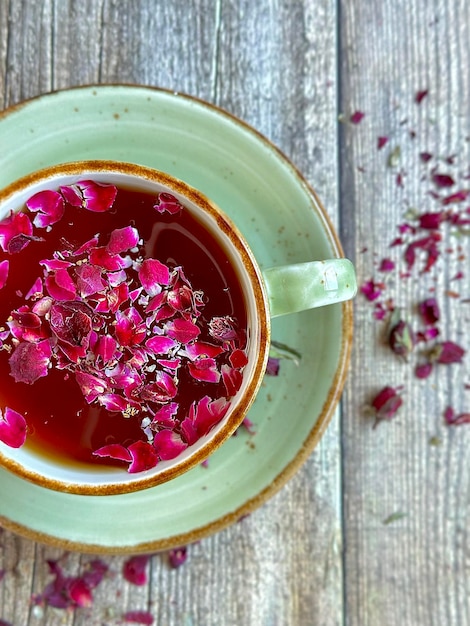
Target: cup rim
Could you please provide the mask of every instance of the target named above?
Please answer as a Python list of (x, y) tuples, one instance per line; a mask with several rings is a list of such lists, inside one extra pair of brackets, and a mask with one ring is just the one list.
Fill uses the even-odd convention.
[(258, 320), (257, 337), (253, 338), (258, 347), (256, 360), (246, 387), (226, 420), (222, 424), (201, 446), (179, 462), (175, 458), (175, 464), (159, 471), (155, 468), (134, 474), (130, 480), (93, 484), (66, 481), (49, 477), (26, 467), (13, 458), (5, 455), (0, 449), (0, 465), (34, 484), (61, 492), (82, 495), (116, 495), (143, 490), (169, 481), (186, 472), (204, 461), (231, 436), (241, 424), (256, 396), (261, 385), (269, 354), (271, 327), (268, 299), (261, 271), (251, 249), (242, 233), (228, 216), (210, 199), (203, 193), (175, 176), (154, 168), (124, 161), (104, 160), (79, 160), (54, 165), (36, 170), (12, 182), (0, 190), (0, 207), (33, 187), (53, 188), (55, 181), (65, 177), (76, 176), (78, 181), (86, 176), (90, 178), (115, 174), (133, 177), (135, 181), (142, 181), (163, 186), (192, 203), (213, 221), (234, 248), (241, 261), (253, 291), (253, 301)]

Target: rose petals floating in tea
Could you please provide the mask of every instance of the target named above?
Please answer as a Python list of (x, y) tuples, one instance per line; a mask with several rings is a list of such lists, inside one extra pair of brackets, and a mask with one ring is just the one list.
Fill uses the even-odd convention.
[[(193, 287), (182, 266), (171, 258), (166, 262), (148, 255), (148, 237), (140, 235), (138, 223), (129, 223), (71, 242), (63, 234), (54, 236), (54, 230), (60, 222), (73, 224), (80, 211), (90, 211), (87, 221), (94, 220), (92, 214), (104, 214), (113, 210), (116, 198), (125, 192), (117, 187), (87, 180), (55, 190), (38, 192), (30, 198), (21, 212), (8, 215), (0, 224), (0, 248), (9, 256), (0, 262), (0, 287), (10, 288), (9, 301), (20, 301), (0, 327), (0, 355), (8, 360), (9, 372), (16, 383), (31, 385), (55, 372), (62, 372), (64, 380), (73, 379), (87, 404), (138, 422), (141, 438), (114, 440), (94, 448), (93, 453), (97, 459), (108, 459), (127, 464), (130, 473), (145, 471), (166, 460), (171, 460), (211, 430), (228, 412), (231, 399), (241, 387), (244, 368), (247, 364), (245, 320), (235, 319), (232, 308), (220, 315), (206, 315), (207, 294), (202, 290)], [(52, 239), (55, 244), (44, 259), (40, 257), (25, 294), (8, 283), (13, 258), (30, 244)], [(9, 446), (20, 447), (25, 441), (27, 429), (25, 418), (9, 407), (0, 423), (0, 439)], [(153, 202), (152, 228), (159, 219), (178, 220), (185, 209), (172, 194), (162, 193)], [(192, 384), (194, 398), (182, 403), (179, 386)], [(43, 236), (36, 235), (36, 229), (42, 229)]]

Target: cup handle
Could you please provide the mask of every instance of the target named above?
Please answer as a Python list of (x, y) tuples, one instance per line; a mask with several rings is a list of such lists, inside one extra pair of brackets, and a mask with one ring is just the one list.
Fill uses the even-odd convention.
[(262, 271), (267, 290), (271, 313), (271, 317), (297, 312), (351, 299), (357, 294), (357, 285), (355, 272), (353, 264), (348, 259), (338, 258), (326, 260), (301, 263), (269, 268)]

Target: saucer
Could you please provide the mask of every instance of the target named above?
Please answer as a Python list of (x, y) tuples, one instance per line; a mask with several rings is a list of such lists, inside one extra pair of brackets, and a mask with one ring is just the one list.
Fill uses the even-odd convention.
[[(208, 459), (207, 467), (202, 465), (167, 483), (140, 492), (114, 496), (84, 496), (59, 493), (34, 485), (0, 469), (0, 524), (31, 539), (83, 552), (128, 553), (157, 551), (189, 543), (224, 528), (255, 509), (275, 493), (306, 460), (323, 433), (340, 398), (349, 358), (352, 327), (351, 306), (348, 302), (272, 320), (272, 338), (303, 354), (299, 363), (282, 359), (278, 377), (266, 376), (261, 390), (249, 414), (255, 434), (242, 429)], [(41, 96), (0, 113), (0, 188), (35, 169), (67, 161), (93, 159), (128, 161), (160, 169), (180, 178), (209, 196), (228, 214), (244, 234), (261, 267), (342, 256), (341, 247), (327, 217), (313, 191), (286, 157), (259, 133), (231, 115), (195, 98), (157, 89), (135, 86), (108, 85), (77, 88)]]

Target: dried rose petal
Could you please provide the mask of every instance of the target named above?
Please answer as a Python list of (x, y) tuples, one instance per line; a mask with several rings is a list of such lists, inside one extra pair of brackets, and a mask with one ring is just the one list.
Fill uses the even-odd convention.
[(33, 227), (28, 216), (24, 213), (12, 213), (0, 222), (0, 246), (3, 251), (11, 253), (18, 253), (27, 245), (31, 239), (33, 231)]
[(388, 258), (383, 258), (380, 263), (379, 270), (379, 271), (384, 272), (390, 272), (394, 270), (395, 269), (395, 265), (394, 261)]
[(461, 190), (449, 195), (442, 199), (442, 204), (445, 206), (451, 204), (463, 202), (469, 198), (470, 194), (470, 190)]
[(2, 289), (5, 285), (8, 277), (9, 269), (9, 260), (5, 260), (0, 262), (0, 289)]
[(91, 295), (103, 292), (106, 288), (106, 283), (102, 276), (102, 270), (98, 267), (92, 264), (86, 263), (75, 268), (75, 274), (77, 279), (76, 283), (78, 291), (81, 297), (86, 299)]
[(436, 298), (432, 297), (424, 300), (418, 303), (418, 310), (421, 317), (425, 325), (434, 325), (440, 318), (440, 310)]
[(188, 447), (188, 444), (181, 439), (180, 435), (170, 430), (164, 429), (155, 434), (153, 444), (161, 460), (170, 460), (176, 457), (184, 450)]
[(126, 260), (118, 254), (111, 254), (107, 248), (103, 246), (101, 246), (90, 249), (89, 259), (90, 263), (109, 271), (118, 271), (122, 269), (126, 266)]
[(168, 267), (156, 259), (145, 259), (143, 262), (138, 271), (139, 279), (143, 288), (150, 296), (154, 296), (160, 293), (162, 286), (168, 285), (170, 282), (170, 275)]
[(172, 215), (174, 215), (181, 211), (184, 208), (181, 204), (173, 195), (166, 192), (159, 193), (158, 199), (154, 206), (155, 210), (156, 210), (160, 213), (167, 212)]
[(379, 150), (383, 148), (388, 142), (389, 141), (389, 137), (385, 136), (379, 136), (377, 140), (377, 149)]
[(415, 376), (420, 379), (424, 379), (429, 377), (430, 376), (432, 372), (433, 366), (431, 362), (425, 362), (417, 365), (415, 369)]
[(440, 188), (445, 188), (453, 186), (455, 184), (455, 180), (450, 175), (439, 173), (435, 173), (432, 175), (432, 179), (435, 185)]
[(50, 274), (48, 274), (45, 279), (45, 286), (50, 296), (56, 300), (62, 301), (73, 300), (77, 294), (76, 287), (74, 282), (69, 274), (67, 269), (62, 269)]
[(376, 282), (372, 278), (363, 284), (360, 288), (361, 293), (370, 301), (373, 301), (377, 299), (381, 296), (383, 291), (385, 287), (384, 283), (380, 282)]
[(124, 562), (122, 571), (124, 579), (131, 584), (138, 586), (142, 586), (146, 584), (148, 580), (147, 575), (147, 568), (151, 558), (151, 555), (137, 555), (131, 557)]
[(156, 354), (167, 354), (179, 344), (173, 339), (164, 335), (152, 337), (145, 342), (145, 347), (153, 353)]
[(419, 216), (419, 225), (421, 229), (435, 230), (439, 228), (445, 216), (444, 212), (435, 212), (433, 213), (425, 213)]
[(168, 336), (183, 344), (189, 343), (191, 341), (197, 339), (200, 333), (200, 330), (198, 326), (189, 320), (179, 318), (168, 323), (166, 327), (166, 331)]
[(11, 315), (16, 322), (23, 328), (32, 329), (41, 327), (41, 318), (35, 313), (28, 310), (22, 310), (25, 308), (23, 307), (17, 311), (12, 311)]
[(359, 124), (365, 116), (365, 113), (361, 111), (357, 110), (350, 116), (350, 122), (354, 124)]
[(43, 285), (42, 280), (38, 277), (29, 290), (26, 294), (25, 297), (26, 300), (32, 299), (34, 300), (43, 296)]
[(169, 563), (172, 568), (177, 568), (184, 564), (187, 560), (188, 554), (187, 546), (180, 546), (169, 551), (168, 556)]
[(413, 267), (416, 260), (416, 250), (421, 249), (427, 253), (427, 259), (422, 272), (428, 272), (436, 262), (439, 255), (437, 244), (441, 241), (441, 236), (439, 232), (432, 232), (429, 236), (422, 238), (411, 243), (406, 248), (404, 256), (405, 261), (409, 269)]
[(429, 161), (433, 158), (433, 155), (431, 153), (427, 152), (421, 152), (420, 155), (420, 159), (425, 163)]
[(150, 612), (146, 611), (128, 611), (122, 615), (122, 618), (125, 622), (130, 623), (139, 624), (145, 626), (152, 626), (154, 623), (154, 618)]
[(117, 188), (113, 185), (105, 184), (90, 180), (84, 180), (66, 187), (61, 187), (60, 190), (66, 201), (73, 206), (78, 206), (94, 212), (106, 212), (112, 207), (117, 193)]
[(26, 203), (27, 208), (31, 211), (37, 213), (33, 221), (34, 225), (39, 228), (45, 228), (57, 222), (63, 217), (65, 209), (64, 199), (61, 194), (56, 191), (48, 190), (44, 190), (33, 195)]
[(18, 344), (9, 360), (10, 369), (10, 373), (16, 382), (23, 382), (27, 384), (33, 384), (38, 378), (47, 376), (52, 352), (49, 340), (44, 340), (37, 343), (33, 343), (23, 342)]
[(401, 406), (403, 401), (396, 388), (386, 386), (380, 390), (374, 398), (371, 404), (375, 411), (376, 422), (383, 420), (389, 420), (393, 418)]
[(268, 359), (266, 370), (266, 374), (272, 376), (278, 376), (280, 369), (280, 358), (270, 357)]
[(429, 90), (421, 90), (417, 92), (415, 96), (415, 102), (420, 105), (424, 98), (426, 98), (429, 92), (427, 91)]
[(116, 323), (115, 330), (117, 339), (122, 346), (131, 346), (139, 344), (146, 338), (147, 330), (142, 318), (136, 309), (131, 307), (123, 311), (116, 311)]
[(132, 402), (127, 398), (115, 393), (104, 393), (99, 395), (97, 399), (100, 404), (105, 407), (108, 411), (113, 412), (120, 412), (126, 415), (130, 410), (132, 414), (133, 412), (138, 413), (140, 408), (138, 402)]
[(159, 403), (163, 403), (167, 402), (175, 397), (177, 393), (177, 387), (172, 376), (171, 376), (165, 372), (157, 370), (154, 374), (152, 383), (145, 385), (141, 393), (141, 397), (146, 400)]
[(19, 448), (25, 443), (27, 430), (26, 421), (23, 415), (6, 406), (4, 415), (0, 409), (0, 441), (6, 445), (13, 448)]
[(92, 593), (89, 587), (85, 581), (81, 578), (77, 578), (71, 581), (68, 591), (70, 598), (75, 605), (79, 607), (89, 607), (92, 605), (93, 599)]
[(237, 349), (230, 354), (229, 359), (231, 365), (235, 368), (240, 369), (244, 367), (248, 364), (248, 358), (246, 354), (243, 350)]
[(129, 226), (122, 228), (113, 230), (110, 235), (110, 239), (106, 247), (111, 254), (119, 254), (135, 247), (139, 240), (139, 234), (137, 229), (131, 226)]
[(175, 424), (175, 416), (177, 412), (178, 408), (178, 403), (170, 402), (159, 409), (154, 415), (152, 424), (173, 428)]
[(128, 462), (132, 461), (132, 457), (129, 451), (125, 447), (120, 444), (110, 444), (97, 449), (92, 453), (96, 456), (102, 457), (107, 457)]
[(433, 351), (432, 357), (437, 363), (444, 364), (461, 363), (464, 355), (465, 355), (465, 350), (460, 346), (454, 342), (450, 341), (445, 341), (436, 345)]
[(104, 379), (87, 372), (78, 371), (75, 375), (76, 380), (85, 399), (88, 403), (92, 403), (97, 398), (105, 393), (107, 389), (107, 384)]
[(52, 305), (50, 311), (50, 326), (52, 331), (57, 338), (70, 346), (82, 348), (83, 353), (82, 356), (85, 356), (89, 343), (92, 327), (92, 312), (84, 302), (64, 301)]
[(129, 446), (127, 447), (132, 457), (132, 461), (128, 469), (129, 473), (138, 473), (152, 468), (156, 466), (158, 462), (158, 456), (154, 447), (149, 443), (141, 441), (137, 441)]
[(452, 426), (460, 425), (465, 424), (470, 424), (470, 413), (465, 413), (457, 414), (452, 407), (448, 406), (444, 412), (444, 418), (447, 425)]
[(192, 377), (197, 380), (212, 383), (218, 383), (221, 375), (216, 362), (214, 358), (200, 358), (192, 362), (188, 363), (188, 370)]
[(236, 368), (231, 367), (226, 364), (222, 364), (221, 371), (224, 385), (226, 390), (227, 396), (234, 396), (240, 388), (243, 380), (243, 376), (240, 370)]
[(204, 396), (198, 403), (194, 402), (191, 405), (188, 417), (184, 419), (181, 425), (182, 433), (189, 445), (193, 444), (198, 438), (203, 436), (209, 432), (211, 428), (221, 421), (230, 407), (230, 403), (224, 398), (219, 398), (216, 400), (212, 400), (208, 396)]

